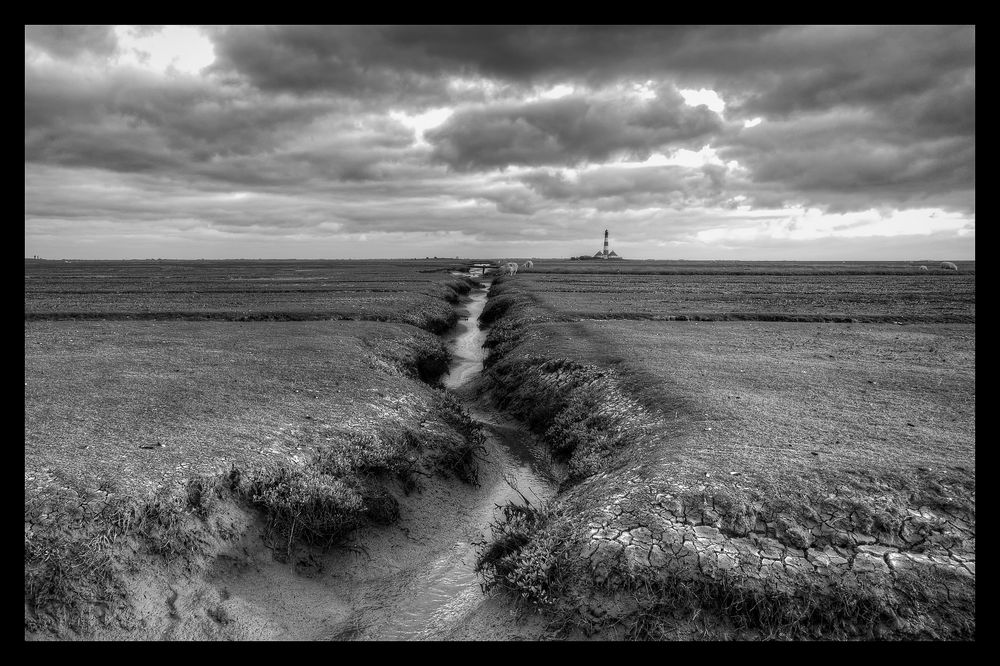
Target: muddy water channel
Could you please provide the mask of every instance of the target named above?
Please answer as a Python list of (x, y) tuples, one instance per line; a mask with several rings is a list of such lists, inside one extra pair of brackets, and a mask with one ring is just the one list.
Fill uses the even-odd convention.
[[(480, 484), (479, 488), (460, 490), (453, 495), (455, 502), (438, 506), (443, 524), (436, 534), (427, 535), (432, 546), (420, 566), (378, 588), (384, 596), (370, 600), (366, 605), (380, 620), (361, 630), (359, 638), (386, 640), (436, 639), (446, 636), (451, 629), (484, 601), (479, 580), (474, 571), (477, 541), (488, 534), (498, 506), (509, 502), (523, 503), (520, 493), (537, 505), (553, 495), (555, 486), (537, 452), (540, 448), (527, 432), (495, 411), (483, 400), (475, 397), (472, 385), (482, 372), (486, 331), (479, 328), (478, 317), (486, 302), (487, 287), (473, 291), (460, 312), (460, 322), (445, 338), (453, 357), (450, 373), (443, 378), (444, 386), (461, 398), (470, 415), (482, 424), (487, 435), (486, 454), (480, 466)], [(410, 534), (419, 527), (410, 525)]]
[(554, 495), (556, 484), (545, 462), (534, 452), (542, 449), (524, 428), (493, 408), (477, 382), (482, 369), (486, 331), (479, 329), (478, 318), (486, 302), (487, 287), (473, 290), (461, 305), (459, 324), (444, 337), (454, 359), (450, 372), (443, 380), (445, 387), (460, 399), (472, 418), (482, 423), (486, 437), (477, 486), (446, 478), (426, 479), (421, 490), (404, 499), (398, 523), (388, 527), (367, 527), (356, 532), (353, 547), (326, 555), (314, 572), (296, 572), (265, 557), (256, 558), (252, 570), (232, 571), (215, 581), (235, 622), (229, 628), (257, 640), (500, 640), (530, 637), (514, 624), (499, 602), (485, 598), (474, 570), (479, 541), (488, 536), (499, 507), (509, 502), (523, 503), (522, 495), (538, 505)]

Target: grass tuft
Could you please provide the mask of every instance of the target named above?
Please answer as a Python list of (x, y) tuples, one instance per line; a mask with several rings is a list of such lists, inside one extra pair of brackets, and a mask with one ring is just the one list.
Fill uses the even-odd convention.
[(437, 412), (449, 426), (459, 434), (459, 441), (451, 446), (445, 447), (436, 459), (437, 466), (445, 472), (452, 474), (464, 482), (475, 485), (479, 484), (479, 464), (486, 452), (485, 443), (485, 432), (482, 424), (471, 418), (460, 402), (451, 393), (445, 392), (437, 403)]
[(556, 547), (561, 536), (545, 530), (550, 521), (549, 508), (535, 506), (521, 493), (523, 504), (511, 502), (498, 507), (501, 515), (491, 526), (491, 538), (480, 542), (474, 571), (482, 578), (481, 589), (486, 594), (501, 593), (527, 604), (547, 608), (552, 607), (559, 592), (564, 587)]

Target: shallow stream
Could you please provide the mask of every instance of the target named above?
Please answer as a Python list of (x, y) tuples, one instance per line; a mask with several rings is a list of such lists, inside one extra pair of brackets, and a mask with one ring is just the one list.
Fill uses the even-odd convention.
[(486, 302), (488, 285), (473, 290), (460, 305), (460, 323), (443, 338), (453, 355), (452, 367), (442, 383), (460, 400), (472, 418), (482, 423), (485, 435), (478, 486), (442, 476), (424, 480), (420, 490), (407, 496), (400, 506), (400, 519), (392, 526), (368, 526), (355, 532), (352, 547), (324, 555), (311, 570), (295, 570), (262, 551), (245, 564), (222, 568), (209, 589), (191, 589), (184, 596), (219, 595), (227, 616), (226, 637), (247, 640), (489, 640), (532, 639), (531, 628), (512, 617), (501, 601), (484, 597), (475, 568), (478, 544), (489, 537), (499, 507), (510, 502), (540, 504), (553, 496), (558, 483), (545, 471), (551, 468), (537, 456), (542, 449), (525, 428), (494, 408), (478, 379), (483, 367), (485, 331), (479, 329), (478, 318)]
[(480, 487), (455, 497), (456, 503), (443, 508), (452, 514), (443, 516), (450, 526), (439, 533), (440, 543), (421, 565), (398, 578), (397, 584), (380, 587), (383, 597), (366, 606), (382, 605), (381, 620), (359, 632), (358, 638), (384, 640), (432, 639), (442, 637), (458, 622), (484, 601), (479, 579), (474, 571), (477, 547), (474, 542), (489, 534), (489, 524), (494, 520), (497, 507), (508, 502), (522, 502), (519, 492), (536, 505), (554, 495), (554, 484), (545, 471), (544, 463), (537, 457), (529, 434), (516, 424), (492, 409), (485, 400), (477, 399), (467, 388), (482, 372), (486, 331), (479, 328), (478, 318), (486, 302), (487, 285), (473, 290), (460, 311), (460, 323), (444, 337), (453, 357), (449, 374), (443, 379), (444, 386), (462, 399), (471, 417), (482, 423), (487, 436), (485, 457), (480, 466)]
[[(209, 580), (182, 588), (174, 605), (196, 607), (201, 599), (216, 599), (225, 621), (218, 628), (221, 637), (240, 640), (490, 640), (533, 639), (535, 629), (512, 615), (500, 600), (485, 598), (475, 568), (479, 542), (489, 537), (500, 506), (527, 501), (539, 506), (554, 495), (558, 484), (539, 452), (543, 449), (523, 426), (494, 408), (479, 379), (483, 367), (485, 331), (479, 329), (478, 318), (486, 302), (488, 283), (462, 299), (459, 324), (443, 337), (454, 359), (443, 383), (462, 403), (471, 417), (482, 424), (485, 436), (477, 486), (446, 477), (428, 478), (400, 504), (400, 519), (392, 526), (368, 526), (354, 532), (353, 546), (328, 553), (303, 569), (278, 562), (261, 546), (226, 565), (223, 561)], [(165, 638), (177, 640), (201, 635), (203, 623), (173, 622)]]
[[(484, 601), (479, 579), (475, 573), (476, 541), (487, 535), (498, 505), (522, 501), (518, 491), (535, 504), (552, 497), (554, 486), (530, 447), (530, 436), (517, 425), (491, 409), (485, 400), (477, 400), (467, 389), (482, 371), (486, 331), (479, 328), (478, 319), (486, 303), (487, 286), (473, 290), (460, 311), (460, 322), (444, 337), (453, 357), (450, 373), (442, 380), (445, 386), (461, 398), (470, 415), (483, 424), (487, 436), (485, 457), (480, 466), (480, 487), (453, 494), (453, 500), (438, 508), (443, 512), (441, 529), (426, 536), (430, 543), (437, 541), (420, 564), (397, 575), (388, 575), (381, 581), (371, 581), (375, 596), (362, 606), (355, 638), (381, 640), (415, 640), (440, 638)], [(411, 536), (422, 527), (409, 525)], [(373, 622), (364, 621), (366, 612)]]

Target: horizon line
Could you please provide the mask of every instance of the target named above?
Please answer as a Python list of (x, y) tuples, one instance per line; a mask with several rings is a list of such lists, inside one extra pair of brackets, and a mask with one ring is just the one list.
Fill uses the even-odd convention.
[[(170, 257), (92, 258), (60, 257), (56, 258), (32, 256), (25, 257), (25, 261), (212, 261), (479, 261), (485, 259), (493, 259), (493, 257), (391, 257), (353, 258), (348, 257), (296, 258), (261, 257), (219, 258), (206, 257), (192, 258)], [(792, 262), (827, 263), (913, 263), (951, 261), (976, 262), (975, 258), (965, 259), (929, 258), (907, 259), (731, 259), (716, 259), (702, 258), (698, 259), (636, 258), (630, 259), (620, 258), (613, 261), (652, 262), (694, 262), (769, 263)], [(580, 261), (579, 256), (586, 256), (588, 260), (597, 260), (589, 255), (579, 255), (572, 257), (510, 257), (529, 259), (533, 261), (540, 260), (563, 261)]]

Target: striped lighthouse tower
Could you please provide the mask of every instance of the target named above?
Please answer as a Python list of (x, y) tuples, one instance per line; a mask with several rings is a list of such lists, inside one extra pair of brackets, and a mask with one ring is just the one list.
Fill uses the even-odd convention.
[(606, 259), (609, 253), (609, 233), (606, 228), (604, 236), (603, 257)]

